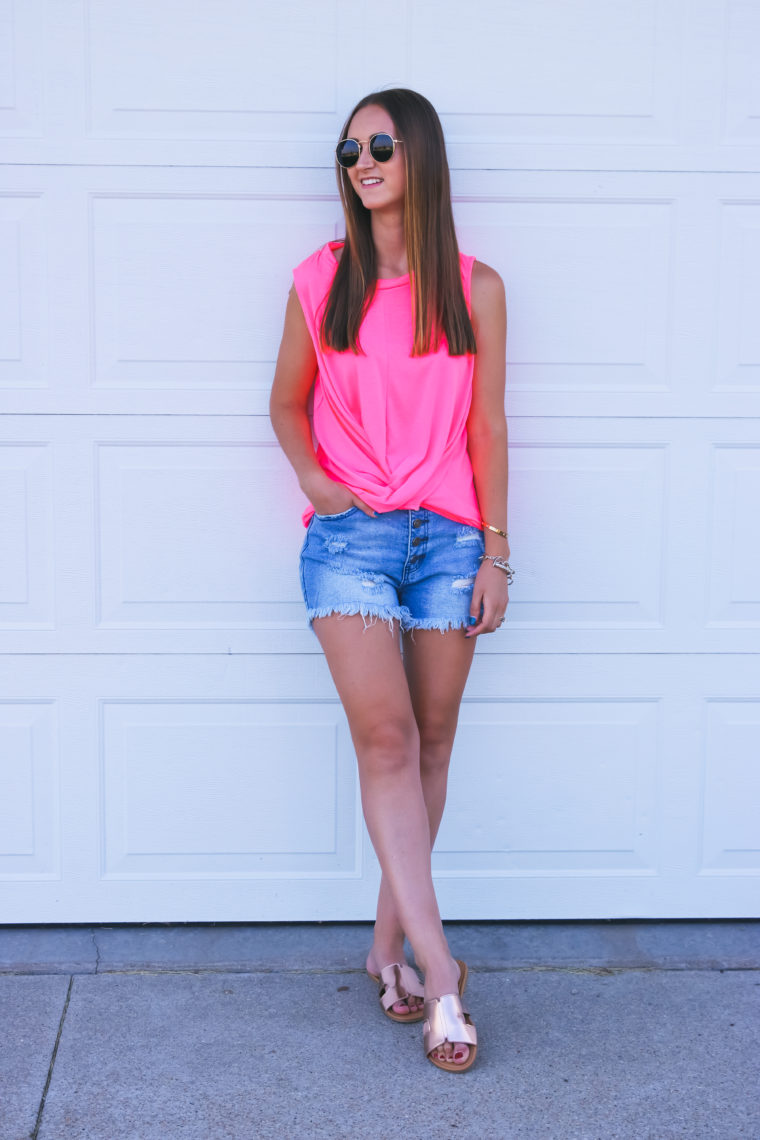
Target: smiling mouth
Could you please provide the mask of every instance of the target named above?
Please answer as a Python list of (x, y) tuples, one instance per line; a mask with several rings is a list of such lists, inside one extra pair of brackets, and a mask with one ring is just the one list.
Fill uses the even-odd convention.
[(383, 184), (383, 179), (369, 178), (371, 179), (361, 179), (361, 184), (366, 187)]

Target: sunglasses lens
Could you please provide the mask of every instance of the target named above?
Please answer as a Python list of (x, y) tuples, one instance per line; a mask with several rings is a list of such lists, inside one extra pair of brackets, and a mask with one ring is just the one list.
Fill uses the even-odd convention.
[(340, 165), (346, 168), (352, 167), (359, 160), (360, 150), (358, 143), (352, 139), (347, 139), (340, 142), (336, 148), (336, 157)]
[(393, 139), (389, 134), (383, 133), (379, 133), (373, 137), (370, 143), (370, 153), (375, 161), (380, 163), (387, 162), (392, 156), (394, 152), (394, 143)]

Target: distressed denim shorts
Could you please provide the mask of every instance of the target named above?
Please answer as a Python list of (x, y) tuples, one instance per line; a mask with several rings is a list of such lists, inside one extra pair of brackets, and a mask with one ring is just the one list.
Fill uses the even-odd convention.
[(475, 623), (469, 612), (474, 581), (485, 546), (481, 529), (457, 522), (428, 509), (400, 509), (368, 516), (355, 505), (335, 515), (314, 515), (310, 518), (300, 556), (300, 578), (310, 628), (315, 617), (362, 614), (365, 629), (379, 619), (388, 622), (392, 634), (394, 619), (398, 619), (402, 630), (463, 628)]

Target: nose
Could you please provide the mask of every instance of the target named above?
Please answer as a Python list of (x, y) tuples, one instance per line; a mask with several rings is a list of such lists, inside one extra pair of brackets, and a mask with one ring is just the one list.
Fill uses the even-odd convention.
[(361, 153), (355, 167), (364, 170), (371, 169), (375, 164), (369, 150), (369, 146), (366, 142), (362, 147)]

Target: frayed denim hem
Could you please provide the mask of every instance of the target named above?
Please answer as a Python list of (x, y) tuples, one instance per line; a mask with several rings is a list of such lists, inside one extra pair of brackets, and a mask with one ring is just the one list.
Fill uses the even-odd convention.
[(466, 629), (477, 623), (469, 617), (462, 619), (412, 619), (406, 628), (406, 632), (411, 632), (411, 640), (414, 641), (414, 631), (418, 629), (423, 630), (438, 630), (442, 635), (451, 630), (458, 629)]
[(379, 619), (388, 623), (389, 631), (392, 635), (394, 631), (393, 622), (397, 620), (402, 630), (408, 628), (409, 621), (413, 620), (406, 607), (375, 607), (362, 603), (348, 603), (341, 605), (307, 609), (307, 619), (309, 626), (313, 631), (313, 619), (335, 615), (341, 618), (361, 614), (364, 624), (364, 630), (376, 624)]

